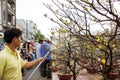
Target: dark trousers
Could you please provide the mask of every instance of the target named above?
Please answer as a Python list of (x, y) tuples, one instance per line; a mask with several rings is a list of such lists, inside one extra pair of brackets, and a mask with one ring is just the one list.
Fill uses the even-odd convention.
[(21, 69), (22, 75), (23, 77), (25, 74), (25, 70), (23, 69)]
[(51, 71), (50, 67), (51, 65), (51, 61), (49, 61), (45, 60), (41, 65), (40, 68), (40, 72), (42, 77), (52, 78), (51, 77)]

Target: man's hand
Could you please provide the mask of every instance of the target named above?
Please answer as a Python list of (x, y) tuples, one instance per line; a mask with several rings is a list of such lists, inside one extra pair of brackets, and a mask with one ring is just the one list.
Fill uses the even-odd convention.
[(45, 61), (45, 58), (44, 57), (41, 57), (39, 58), (38, 59), (39, 64), (41, 61)]

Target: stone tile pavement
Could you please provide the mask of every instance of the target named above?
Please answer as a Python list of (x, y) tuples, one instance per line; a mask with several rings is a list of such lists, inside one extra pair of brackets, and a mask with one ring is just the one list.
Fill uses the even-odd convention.
[[(28, 78), (31, 74), (35, 68), (36, 67), (31, 67), (33, 68), (27, 69), (25, 71), (26, 75), (24, 77), (23, 75), (23, 80), (27, 80)], [(41, 80), (41, 76), (40, 75), (39, 69), (38, 68), (36, 72), (30, 80)]]
[[(80, 76), (77, 77), (77, 80), (103, 80), (102, 76), (101, 76), (98, 74), (91, 74), (87, 73), (87, 71), (88, 70), (84, 69), (80, 71)], [(52, 73), (52, 80), (59, 80), (57, 74), (59, 72), (56, 72)]]
[[(27, 69), (25, 71), (26, 75), (24, 77), (23, 75), (23, 80), (28, 80), (29, 77), (33, 71), (34, 71), (35, 67), (31, 67), (33, 68)], [(31, 79), (29, 80), (42, 80), (42, 77), (40, 76), (40, 72), (38, 68), (35, 73)], [(52, 73), (52, 80), (59, 80), (57, 76), (57, 73)], [(46, 78), (45, 80), (47, 80)]]
[[(91, 74), (87, 73), (87, 71), (88, 70), (84, 69), (80, 71), (80, 76), (77, 77), (77, 80), (103, 80), (102, 76), (101, 76), (97, 74)], [(42, 80), (42, 77), (40, 75), (39, 68), (34, 75), (30, 80)], [(27, 75), (23, 76), (23, 80), (27, 80), (28, 78), (35, 68), (34, 66), (33, 68), (31, 68), (27, 70), (26, 69), (26, 74)], [(59, 80), (57, 74), (59, 72), (52, 72), (52, 80)]]
[(58, 76), (57, 75), (58, 72), (52, 72), (52, 80), (59, 80)]
[(89, 74), (86, 69), (84, 69), (80, 71), (80, 74), (77, 78), (77, 80), (103, 80), (103, 77), (101, 75), (97, 74)]

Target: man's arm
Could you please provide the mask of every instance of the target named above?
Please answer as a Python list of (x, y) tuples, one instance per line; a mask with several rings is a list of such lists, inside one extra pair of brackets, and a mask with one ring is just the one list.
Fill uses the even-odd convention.
[(35, 60), (30, 62), (26, 62), (25, 66), (22, 68), (29, 68), (39, 63), (46, 58), (42, 57), (40, 58), (39, 58)]

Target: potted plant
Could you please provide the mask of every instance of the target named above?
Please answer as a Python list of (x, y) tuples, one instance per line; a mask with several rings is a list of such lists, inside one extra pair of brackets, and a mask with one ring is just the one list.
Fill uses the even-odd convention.
[[(92, 62), (90, 61), (88, 65), (85, 67), (88, 73), (93, 74), (98, 72), (100, 68), (100, 63)], [(95, 60), (90, 59), (93, 61)]]
[[(57, 19), (55, 19), (46, 15), (50, 20), (58, 24), (58, 27), (64, 27), (67, 31), (68, 29), (69, 33), (75, 35), (73, 36), (79, 40), (78, 42), (81, 42), (81, 38), (85, 40), (83, 41), (86, 41), (86, 43), (90, 42), (92, 47), (93, 46), (97, 49), (92, 50), (93, 48), (90, 50), (95, 52), (97, 53), (92, 56), (88, 57), (88, 58), (92, 57), (97, 56), (97, 59), (101, 59), (99, 60), (105, 59), (105, 67), (106, 66), (108, 62), (110, 66), (108, 68), (104, 67), (104, 65), (101, 65), (100, 70), (101, 73), (104, 78), (104, 80), (108, 80), (109, 79), (109, 75), (111, 71), (111, 67), (113, 66), (113, 56), (115, 52), (115, 47), (116, 49), (116, 50), (120, 50), (119, 44), (120, 45), (119, 29), (120, 25), (118, 8), (116, 6), (112, 6), (116, 3), (114, 0), (104, 1), (96, 0), (95, 2), (90, 0), (67, 0), (66, 2), (70, 3), (68, 4), (67, 4), (61, 1), (56, 0), (52, 0), (53, 4), (58, 7), (57, 8), (56, 10), (53, 6), (49, 5), (46, 4), (46, 6), (49, 10), (53, 12)], [(88, 54), (87, 52), (85, 53), (86, 52), (82, 53), (87, 56)], [(101, 55), (100, 57), (97, 55)], [(87, 49), (86, 47), (85, 49)], [(106, 14), (107, 13), (109, 14)], [(87, 47), (87, 44), (86, 45)]]
[(114, 68), (110, 73), (111, 74), (109, 74), (111, 79), (114, 80), (116, 80), (119, 76), (119, 72), (118, 68)]
[(90, 67), (86, 67), (88, 73), (93, 74), (98, 72), (98, 69), (96, 68)]
[(73, 76), (66, 63), (64, 64), (63, 62), (61, 66), (60, 68), (61, 68), (58, 73), (57, 75), (58, 75), (59, 80), (71, 80), (72, 76)]
[(59, 63), (56, 59), (53, 59), (52, 62), (51, 70), (52, 72), (56, 72), (60, 70)]
[[(73, 80), (76, 80), (77, 76), (79, 73), (80, 68), (77, 66), (78, 56), (75, 55), (79, 54), (79, 51), (73, 48), (77, 48), (76, 45), (78, 46), (78, 44), (74, 42), (76, 42), (76, 39), (72, 38), (72, 35), (66, 35), (68, 34), (66, 30), (62, 28), (57, 28), (59, 29), (54, 29), (57, 31), (53, 31), (56, 33), (52, 36), (52, 40), (53, 39), (56, 41), (58, 41), (52, 45), (54, 45), (53, 56), (57, 61), (54, 63), (59, 63), (60, 71), (59, 69), (58, 75), (60, 79), (61, 73), (63, 77), (63, 75), (67, 76), (70, 75), (68, 76), (73, 77)], [(54, 30), (53, 28), (52, 31)], [(58, 36), (55, 36), (56, 35)]]
[(72, 76), (72, 74), (58, 74), (58, 76), (59, 80), (71, 80)]
[[(67, 56), (65, 55), (66, 53), (61, 53), (60, 51), (58, 55), (60, 56), (57, 58), (57, 62), (55, 62), (60, 64), (59, 67), (60, 68), (58, 72), (58, 78), (59, 78), (59, 80), (71, 80), (72, 77), (73, 76), (69, 68), (69, 65), (68, 65), (68, 59)], [(60, 54), (60, 55), (59, 54)]]
[(115, 72), (110, 72), (110, 77), (114, 79), (116, 79), (117, 78), (119, 74)]
[(60, 68), (56, 67), (51, 67), (51, 71), (54, 72), (56, 72), (60, 70)]

